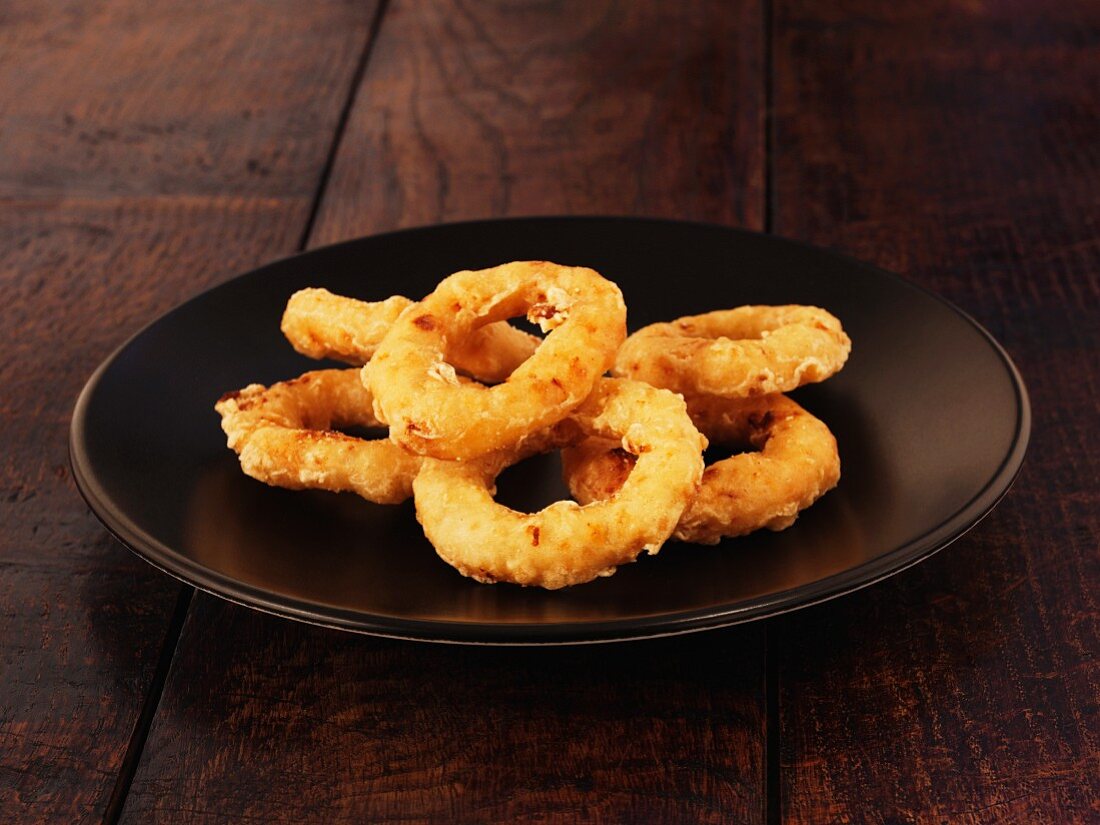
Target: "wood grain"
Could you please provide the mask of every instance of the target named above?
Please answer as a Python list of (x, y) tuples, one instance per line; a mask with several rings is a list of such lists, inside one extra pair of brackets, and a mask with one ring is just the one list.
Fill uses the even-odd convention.
[(362, 638), (259, 616), (216, 599), (197, 596), (124, 815), (130, 822), (363, 821), (510, 822), (540, 820), (703, 822), (763, 821), (761, 792), (763, 719), (760, 709), (759, 641), (755, 631), (612, 646), (521, 650), (427, 645)]
[[(664, 642), (555, 650), (449, 648), (357, 638), (271, 619), (199, 594), (194, 602), (124, 814), (126, 822), (190, 821), (536, 821), (762, 822), (764, 818), (764, 629), (753, 627)], [(493, 4), (395, 2), (387, 11), (333, 169), (312, 239), (315, 244), (412, 223), (544, 211), (657, 214), (761, 224), (763, 201), (762, 16), (756, 3), (683, 5), (595, 3)]]
[(312, 241), (320, 244), (399, 227), (499, 215), (621, 213), (700, 219), (763, 228), (763, 21), (760, 3), (704, 0), (676, 4), (607, 2), (477, 3), (395, 1), (389, 8), (326, 193)]
[(144, 323), (190, 294), (264, 258), (291, 251), (304, 229), (321, 168), (369, 26), (370, 10), (336, 3), (143, 3), (108, 0), (97, 3), (7, 3), (0, 15), (0, 279), (4, 289), (0, 325), (4, 332), (0, 372), (0, 607), (5, 617), (0, 677), (0, 822), (79, 821), (102, 819), (146, 698), (180, 590), (176, 583), (129, 556), (90, 515), (70, 479), (66, 447), (69, 415), (78, 391), (97, 363)]
[(896, 579), (777, 623), (783, 820), (789, 822), (1094, 822), (1100, 819), (1100, 610), (1098, 407), (1100, 209), (1095, 195), (1100, 178), (1100, 62), (1100, 9), (1091, 3), (848, 2), (828, 6), (788, 0), (775, 10), (774, 228), (777, 232), (839, 248), (906, 274), (970, 311), (1005, 344), (1028, 383), (1036, 422), (1027, 463), (1013, 490), (992, 515), (948, 550)]

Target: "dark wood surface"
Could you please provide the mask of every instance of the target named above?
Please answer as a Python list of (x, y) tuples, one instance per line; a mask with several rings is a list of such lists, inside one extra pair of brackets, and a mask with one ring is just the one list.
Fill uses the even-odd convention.
[(852, 1), (839, 6), (795, 0), (776, 4), (774, 22), (773, 229), (778, 233), (837, 248), (898, 271), (953, 301), (987, 327), (1009, 351), (1029, 387), (1035, 422), (1027, 463), (1008, 497), (987, 519), (947, 550), (909, 572), (830, 605), (808, 610), (775, 623), (781, 730), (782, 814), (789, 822), (1100, 822), (1100, 484), (1097, 354), (1100, 350), (1100, 200), (1100, 4), (1065, 2), (1056, 11), (1035, 5)]
[[(5, 290), (0, 388), (0, 605), (6, 618), (0, 663), (0, 821), (392, 821), (1085, 822), (1100, 820), (1099, 462), (1096, 449), (1100, 402), (1095, 353), (1100, 347), (1100, 9), (1086, 0), (1055, 4), (992, 2), (489, 3), (433, 2), (343, 3), (152, 4), (113, 0), (89, 4), (10, 3), (0, 14), (0, 273)], [(655, 214), (760, 228), (838, 248), (898, 271), (960, 304), (1003, 341), (1029, 382), (1036, 423), (1027, 465), (1009, 496), (982, 524), (932, 560), (862, 593), (766, 623), (651, 643), (545, 651), (460, 649), (360, 638), (265, 617), (181, 587), (128, 554), (89, 515), (67, 474), (66, 429), (73, 399), (92, 368), (127, 336), (185, 297), (253, 265), (296, 249), (388, 228), (479, 216), (554, 212)]]
[(107, 812), (145, 733), (142, 711), (154, 693), (162, 651), (169, 657), (179, 629), (171, 622), (181, 587), (125, 551), (92, 517), (71, 483), (67, 453), (68, 419), (78, 391), (96, 365), (131, 334), (182, 299), (268, 257), (293, 251), (299, 243), (369, 24), (371, 10), (341, 3), (215, 3), (112, 3), (6, 3), (0, 15), (0, 325), (4, 333), (0, 365), (0, 607), (4, 618), (0, 682), (0, 822), (96, 820)]
[(697, 0), (672, 4), (573, 0), (551, 3), (395, 2), (390, 4), (334, 166), (311, 240), (316, 245), (400, 227), (493, 216), (532, 214), (641, 214), (714, 221), (763, 229), (764, 195), (764, 50), (762, 5), (754, 0)]

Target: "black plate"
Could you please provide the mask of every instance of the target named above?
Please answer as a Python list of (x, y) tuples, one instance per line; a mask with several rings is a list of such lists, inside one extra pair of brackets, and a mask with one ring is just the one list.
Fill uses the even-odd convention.
[[(196, 586), (237, 602), (288, 617), (361, 632), (418, 639), (490, 643), (575, 642), (635, 638), (721, 626), (778, 613), (852, 591), (913, 564), (959, 537), (994, 506), (1020, 470), (1031, 425), (1025, 387), (1009, 358), (986, 331), (949, 303), (879, 269), (803, 244), (718, 226), (618, 218), (536, 218), (465, 223), (409, 230), (336, 245), (270, 264), (202, 294), (161, 318), (129, 341), (94, 373), (77, 403), (71, 431), (71, 456), (77, 483), (95, 513), (117, 537), (154, 565)], [(543, 259), (593, 267), (622, 286), (631, 327), (744, 303), (822, 305), (841, 318), (854, 343), (850, 362), (839, 376), (793, 395), (834, 429), (844, 468), (841, 484), (782, 533), (762, 532), (713, 547), (673, 544), (606, 579), (557, 592), (474, 583), (438, 560), (416, 523), (411, 504), (383, 508), (350, 495), (274, 490), (243, 476), (223, 437), (212, 404), (226, 390), (288, 378), (318, 365), (294, 353), (278, 331), (281, 312), (290, 293), (310, 285), (374, 301), (395, 293), (420, 297), (449, 272), (517, 259)], [(500, 483), (511, 506), (542, 504), (563, 488), (546, 461), (510, 470)]]

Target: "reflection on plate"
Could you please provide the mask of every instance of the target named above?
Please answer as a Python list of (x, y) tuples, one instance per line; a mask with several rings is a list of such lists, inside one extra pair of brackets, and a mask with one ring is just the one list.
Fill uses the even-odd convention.
[[(74, 416), (71, 444), (75, 477), (96, 514), (129, 546), (162, 569), (227, 598), (279, 614), (343, 628), (409, 638), (492, 643), (550, 643), (633, 638), (719, 626), (773, 614), (850, 591), (912, 564), (953, 540), (993, 507), (1020, 468), (1030, 425), (1025, 391), (1009, 359), (985, 332), (953, 307), (887, 273), (805, 245), (715, 226), (631, 219), (551, 218), (453, 224), (362, 239), (271, 264), (203, 294), (152, 324), (107, 361), (85, 387)], [(630, 326), (747, 302), (821, 305), (840, 317), (854, 344), (846, 370), (828, 382), (794, 392), (793, 397), (828, 424), (838, 438), (843, 467), (842, 482), (783, 533), (760, 532), (711, 547), (675, 544), (592, 584), (551, 592), (505, 585), (485, 586), (463, 578), (436, 558), (414, 519), (411, 504), (382, 508), (351, 496), (272, 489), (244, 477), (226, 446), (211, 405), (226, 388), (288, 378), (316, 365), (293, 352), (277, 331), (286, 297), (304, 285), (363, 298), (424, 294), (448, 272), (527, 257), (593, 266), (622, 287), (631, 311)], [(565, 489), (550, 465), (530, 467), (510, 500), (517, 508), (544, 503)]]

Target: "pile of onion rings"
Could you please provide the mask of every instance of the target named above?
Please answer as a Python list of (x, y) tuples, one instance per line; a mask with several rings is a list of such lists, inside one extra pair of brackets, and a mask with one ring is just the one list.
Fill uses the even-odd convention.
[[(656, 554), (668, 539), (709, 545), (762, 528), (781, 530), (840, 480), (837, 444), (826, 425), (783, 394), (806, 383), (824, 380), (842, 368), (852, 346), (839, 321), (823, 309), (808, 306), (738, 307), (651, 325), (626, 337), (626, 306), (619, 288), (593, 270), (541, 261), (523, 261), (450, 275), (419, 302), (397, 295), (372, 303), (311, 288), (290, 296), (280, 327), (293, 348), (309, 358), (342, 361), (351, 368), (317, 370), (269, 387), (253, 384), (225, 395), (214, 406), (245, 474), (274, 486), (352, 492), (376, 504), (395, 504), (413, 496), (418, 520), (441, 559), (474, 580), (558, 589), (606, 576), (645, 553)], [(560, 501), (529, 515), (494, 502), (496, 477), (503, 469), (534, 454), (561, 449), (565, 479), (575, 501)], [(705, 467), (703, 453), (711, 441), (745, 450)], [(362, 438), (339, 429), (388, 427), (388, 437)], [(520, 316), (539, 326), (545, 337), (530, 335), (507, 323)]]

